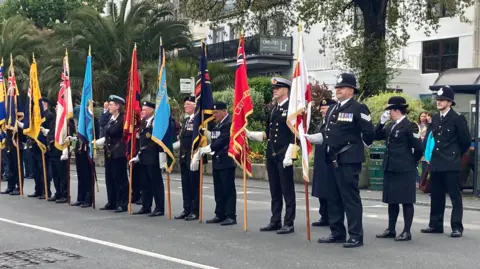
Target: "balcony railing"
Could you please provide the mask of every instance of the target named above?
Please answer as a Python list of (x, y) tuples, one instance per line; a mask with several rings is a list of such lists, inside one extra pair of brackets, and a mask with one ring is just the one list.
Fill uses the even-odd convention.
[[(258, 55), (269, 56), (292, 56), (292, 37), (262, 36), (256, 35), (254, 36), (245, 37), (245, 53), (247, 56)], [(239, 39), (238, 39), (207, 45), (207, 57), (209, 61), (229, 60), (236, 59)], [(177, 53), (180, 57), (188, 56), (199, 55), (201, 47), (195, 47), (190, 50), (181, 50)]]

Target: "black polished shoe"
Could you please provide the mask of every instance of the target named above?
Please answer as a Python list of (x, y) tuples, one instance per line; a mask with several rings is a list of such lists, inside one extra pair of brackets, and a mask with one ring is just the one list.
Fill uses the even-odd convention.
[(358, 247), (363, 246), (363, 239), (361, 240), (359, 240), (355, 238), (350, 238), (348, 241), (343, 244), (343, 247), (346, 248), (354, 248)]
[(452, 239), (453, 238), (457, 238), (462, 237), (463, 234), (464, 233), (458, 230), (453, 230), (451, 234)]
[(427, 227), (429, 228), (421, 229), (421, 233), (434, 234), (440, 234), (444, 232), (443, 230), (433, 229), (435, 228)]
[(270, 223), (266, 226), (261, 228), (260, 229), (261, 232), (276, 231), (282, 228), (280, 223)]
[(410, 241), (412, 240), (412, 236), (410, 232), (403, 232), (397, 237), (395, 237), (395, 241)]
[(329, 226), (329, 224), (328, 220), (324, 219), (326, 218), (321, 218), (320, 220), (312, 223), (312, 226), (315, 227), (322, 227)]
[(227, 218), (219, 224), (222, 226), (226, 226), (233, 225), (237, 224), (237, 221), (235, 219)]
[(195, 214), (192, 213), (190, 214), (186, 217), (185, 216), (185, 221), (199, 220), (198, 219), (200, 218)]
[(164, 216), (164, 212), (157, 210), (155, 210), (147, 216), (152, 217)]
[(107, 203), (104, 207), (100, 208), (100, 210), (113, 210), (117, 209), (113, 206)]
[(76, 202), (71, 204), (71, 206), (82, 206), (83, 204), (84, 203), (78, 201)]
[(0, 193), (1, 194), (9, 194), (14, 191), (10, 189), (6, 189), (6, 190)]
[(333, 235), (329, 235), (328, 237), (319, 238), (317, 241), (317, 242), (322, 244), (335, 243), (344, 243), (346, 242), (346, 238), (344, 237), (334, 237)]
[(9, 195), (14, 196), (20, 195), (20, 191), (19, 190), (15, 190), (10, 193), (9, 194)]
[(216, 216), (215, 217), (206, 221), (207, 224), (215, 224), (220, 223), (224, 221), (225, 220)]
[(142, 215), (149, 214), (151, 213), (151, 209), (145, 208), (142, 207), (139, 211), (133, 213), (133, 215)]
[(376, 238), (394, 238), (396, 237), (396, 233), (397, 232), (386, 229), (383, 233), (379, 234), (376, 235)]
[(54, 202), (58, 199), (54, 196), (47, 199), (49, 200), (46, 201), (53, 202)]
[(36, 198), (42, 195), (39, 194), (34, 192), (34, 193), (27, 196), (30, 198)]
[(114, 213), (120, 213), (125, 212), (128, 210), (126, 208), (120, 207), (116, 207), (118, 208), (114, 210)]
[(67, 199), (65, 198), (59, 198), (61, 199), (57, 199), (56, 202), (58, 204), (62, 204), (67, 203)]
[(190, 214), (188, 214), (184, 211), (179, 215), (174, 217), (174, 219), (178, 219), (176, 220), (180, 219), (184, 219)]
[[(139, 200), (134, 203), (137, 205), (141, 205), (144, 203), (140, 200)], [(133, 202), (132, 201), (132, 203), (133, 203)]]
[(41, 195), (37, 197), (39, 200), (45, 200), (46, 199), (45, 195)]
[(283, 227), (278, 230), (277, 229), (277, 234), (289, 234), (294, 232), (294, 226), (292, 225), (293, 226), (288, 225), (284, 225)]
[(92, 204), (90, 203), (82, 203), (80, 207), (83, 208), (88, 208), (92, 207)]

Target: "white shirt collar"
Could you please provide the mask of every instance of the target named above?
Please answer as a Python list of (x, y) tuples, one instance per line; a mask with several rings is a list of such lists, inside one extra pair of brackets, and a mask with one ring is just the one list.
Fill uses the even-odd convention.
[(194, 117), (194, 113), (193, 113), (189, 116), (189, 120), (192, 120)]
[(116, 114), (118, 115), (116, 116), (112, 114), (111, 119), (113, 121), (117, 119), (120, 114)]
[(440, 115), (445, 117), (447, 115), (451, 108), (448, 108), (444, 113), (440, 112)]
[(286, 98), (286, 99), (282, 101), (282, 102), (277, 105), (280, 106), (281, 106), (285, 104), (289, 99), (290, 98)]
[(396, 119), (396, 124), (398, 124), (407, 116), (404, 115), (403, 117), (397, 120)]
[(351, 98), (345, 100), (341, 102), (340, 103), (340, 107), (346, 104)]
[(152, 116), (146, 120), (147, 124), (147, 126), (151, 124), (153, 120), (154, 116)]

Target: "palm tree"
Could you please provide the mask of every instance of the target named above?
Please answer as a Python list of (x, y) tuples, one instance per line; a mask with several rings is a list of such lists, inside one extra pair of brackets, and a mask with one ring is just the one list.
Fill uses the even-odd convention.
[[(190, 34), (187, 22), (174, 18), (172, 6), (166, 5), (156, 5), (146, 0), (136, 2), (127, 13), (128, 0), (123, 0), (119, 8), (110, 3), (108, 7), (110, 11), (108, 16), (102, 16), (99, 12), (88, 6), (82, 6), (71, 13), (68, 18), (68, 24), (58, 25), (55, 29), (55, 33), (51, 47), (59, 47), (52, 54), (43, 75), (44, 87), (56, 92), (59, 84), (62, 65), (62, 58), (65, 52), (65, 48), (68, 48), (70, 65), (70, 77), (74, 95), (79, 96), (83, 82), (85, 60), (89, 45), (91, 45), (93, 61), (93, 78), (94, 96), (96, 100), (105, 100), (109, 94), (125, 95), (131, 60), (131, 55), (135, 42), (137, 46), (137, 57), (139, 61), (140, 72), (144, 63), (158, 60), (160, 37), (162, 37), (164, 46), (167, 50), (178, 48), (188, 47), (190, 40)], [(143, 80), (142, 86), (147, 85), (147, 81)], [(145, 77), (141, 72), (139, 77)]]
[(10, 64), (10, 55), (13, 56), (16, 77), (17, 79), (17, 83), (21, 92), (27, 91), (28, 83), (29, 66), (32, 58), (32, 53), (38, 53), (40, 50), (40, 46), (43, 40), (37, 37), (38, 31), (33, 25), (32, 22), (25, 19), (22, 16), (19, 15), (8, 18), (0, 23), (0, 55), (4, 60), (4, 66), (6, 71)]

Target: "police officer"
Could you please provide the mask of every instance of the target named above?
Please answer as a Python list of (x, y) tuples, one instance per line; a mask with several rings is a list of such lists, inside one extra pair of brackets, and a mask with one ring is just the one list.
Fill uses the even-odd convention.
[[(408, 120), (406, 116), (408, 105), (403, 97), (399, 96), (393, 96), (388, 100), (388, 104), (385, 111), (375, 129), (375, 140), (386, 140), (386, 151), (384, 155), (383, 167), (384, 171), (383, 190), (383, 202), (388, 204), (388, 214), (389, 218), (388, 227), (384, 232), (375, 236), (378, 238), (395, 238), (395, 241), (408, 241), (412, 238), (410, 231), (413, 220), (414, 212), (414, 204), (416, 200), (416, 190), (417, 164), (423, 155), (423, 145), (417, 134), (419, 130), (417, 124)], [(402, 204), (404, 220), (404, 230), (397, 238), (395, 228), (399, 212), (399, 204)], [(385, 126), (385, 123), (390, 119), (393, 121)]]
[(215, 102), (213, 106), (213, 113), (216, 123), (209, 133), (205, 130), (207, 137), (210, 137), (211, 142), (208, 146), (200, 148), (191, 163), (191, 170), (198, 171), (199, 165), (200, 155), (209, 153), (213, 155), (212, 159), (214, 194), (216, 204), (215, 211), (215, 217), (205, 222), (210, 223), (219, 223), (224, 226), (237, 224), (236, 217), (236, 199), (235, 176), (235, 161), (228, 155), (228, 151), (230, 140), (230, 131), (232, 120), (227, 111), (227, 105), (223, 102)]
[[(343, 73), (338, 78), (335, 87), (338, 104), (329, 108), (327, 112), (326, 128), (324, 140), (327, 150), (327, 173), (334, 176), (327, 179), (333, 181), (330, 192), (332, 196), (328, 203), (328, 210), (331, 233), (329, 237), (319, 239), (318, 243), (344, 243), (344, 247), (348, 248), (357, 247), (363, 245), (362, 205), (358, 187), (358, 181), (364, 159), (364, 145), (370, 145), (373, 141), (375, 135), (369, 109), (364, 105), (353, 99), (354, 94), (359, 93), (356, 84), (356, 80), (353, 74)], [(346, 212), (350, 237), (346, 243), (346, 230), (344, 224), (344, 216)]]
[[(329, 226), (328, 209), (328, 205), (327, 201), (329, 194), (328, 182), (327, 177), (327, 166), (325, 157), (326, 155), (326, 148), (325, 144), (317, 143), (323, 141), (322, 137), (325, 131), (326, 121), (326, 113), (329, 107), (337, 104), (336, 101), (330, 98), (326, 98), (320, 101), (320, 108), (323, 120), (321, 125), (319, 125), (314, 135), (305, 135), (305, 137), (315, 144), (314, 162), (312, 182), (312, 196), (319, 198), (320, 207), (319, 208), (320, 220), (312, 223), (313, 227)], [(315, 139), (317, 136), (318, 140)]]
[[(32, 151), (34, 158), (34, 171), (35, 189), (34, 193), (27, 197), (35, 197), (39, 199), (46, 199), (45, 195), (51, 196), (50, 183), (51, 179), (49, 175), (50, 175), (49, 162), (49, 154), (46, 152), (42, 153), (42, 151), (36, 142), (33, 142)], [(44, 112), (44, 116), (45, 120), (41, 125), (42, 128), (47, 129), (51, 127), (52, 121), (55, 122), (55, 115), (48, 110), (50, 102), (46, 97), (41, 99), (42, 108)], [(45, 165), (45, 169), (47, 178), (45, 182), (44, 179), (44, 174), (43, 165)], [(46, 141), (46, 136), (42, 133), (39, 135), (44, 137), (40, 140)], [(47, 182), (47, 194), (45, 194), (45, 188), (44, 183)], [(45, 164), (43, 163), (42, 154), (44, 154)], [(23, 125), (20, 127), (23, 128)]]
[(452, 89), (448, 86), (444, 86), (437, 92), (436, 103), (439, 113), (432, 117), (432, 122), (427, 132), (427, 136), (431, 131), (435, 142), (435, 144), (430, 163), (431, 179), (431, 206), (429, 227), (421, 230), (422, 233), (444, 233), (443, 225), (445, 205), (445, 193), (449, 194), (452, 203), (451, 224), (452, 231), (451, 236), (457, 238), (462, 236), (463, 232), (463, 226), (462, 222), (463, 212), (462, 198), (460, 190), (459, 180), (461, 165), (461, 159), (463, 155), (469, 148), (471, 139), (467, 122), (464, 116), (459, 114), (453, 110), (452, 106), (455, 106), (454, 93)]
[[(162, 148), (154, 141), (152, 139), (153, 125), (155, 108), (155, 104), (151, 102), (145, 101), (143, 103), (142, 112), (144, 116), (139, 129), (139, 143), (140, 148), (137, 156), (130, 160), (131, 164), (140, 162), (142, 174), (143, 200), (143, 205), (141, 209), (133, 214), (137, 215), (147, 214), (151, 217), (160, 216), (164, 216), (164, 185), (162, 177), (161, 168), (165, 168), (166, 162), (166, 155)], [(153, 198), (155, 201), (155, 210), (151, 212), (152, 202)]]
[[(294, 232), (294, 222), (296, 210), (296, 206), (295, 189), (293, 177), (293, 167), (292, 154), (295, 146), (294, 140), (294, 136), (287, 124), (287, 115), (289, 103), (288, 95), (292, 83), (286, 79), (273, 77), (272, 80), (273, 97), (276, 103), (267, 119), (266, 128), (266, 132), (254, 132), (246, 131), (247, 137), (252, 140), (259, 141), (267, 140), (267, 146), (266, 163), (271, 195), (271, 207), (272, 215), (268, 225), (260, 229), (260, 231), (277, 231), (277, 234), (288, 234)], [(283, 228), (282, 226), (281, 216), (284, 198), (286, 206)]]
[(122, 111), (122, 107), (125, 103), (124, 99), (115, 95), (109, 95), (109, 112), (111, 113), (111, 117), (105, 128), (105, 136), (93, 142), (99, 147), (104, 146), (105, 158), (105, 172), (108, 202), (104, 207), (100, 208), (100, 210), (115, 210), (116, 213), (126, 212), (128, 203), (128, 180), (127, 173), (126, 144), (123, 140), (123, 133), (124, 115)]
[(199, 178), (200, 176), (199, 171), (190, 171), (191, 154), (193, 139), (193, 123), (195, 104), (195, 96), (189, 96), (184, 99), (184, 108), (186, 116), (181, 129), (179, 137), (179, 141), (174, 143), (174, 149), (180, 149), (181, 180), (182, 184), (183, 206), (184, 210), (180, 215), (173, 217), (176, 219), (184, 219), (189, 221), (198, 219), (199, 203)]

